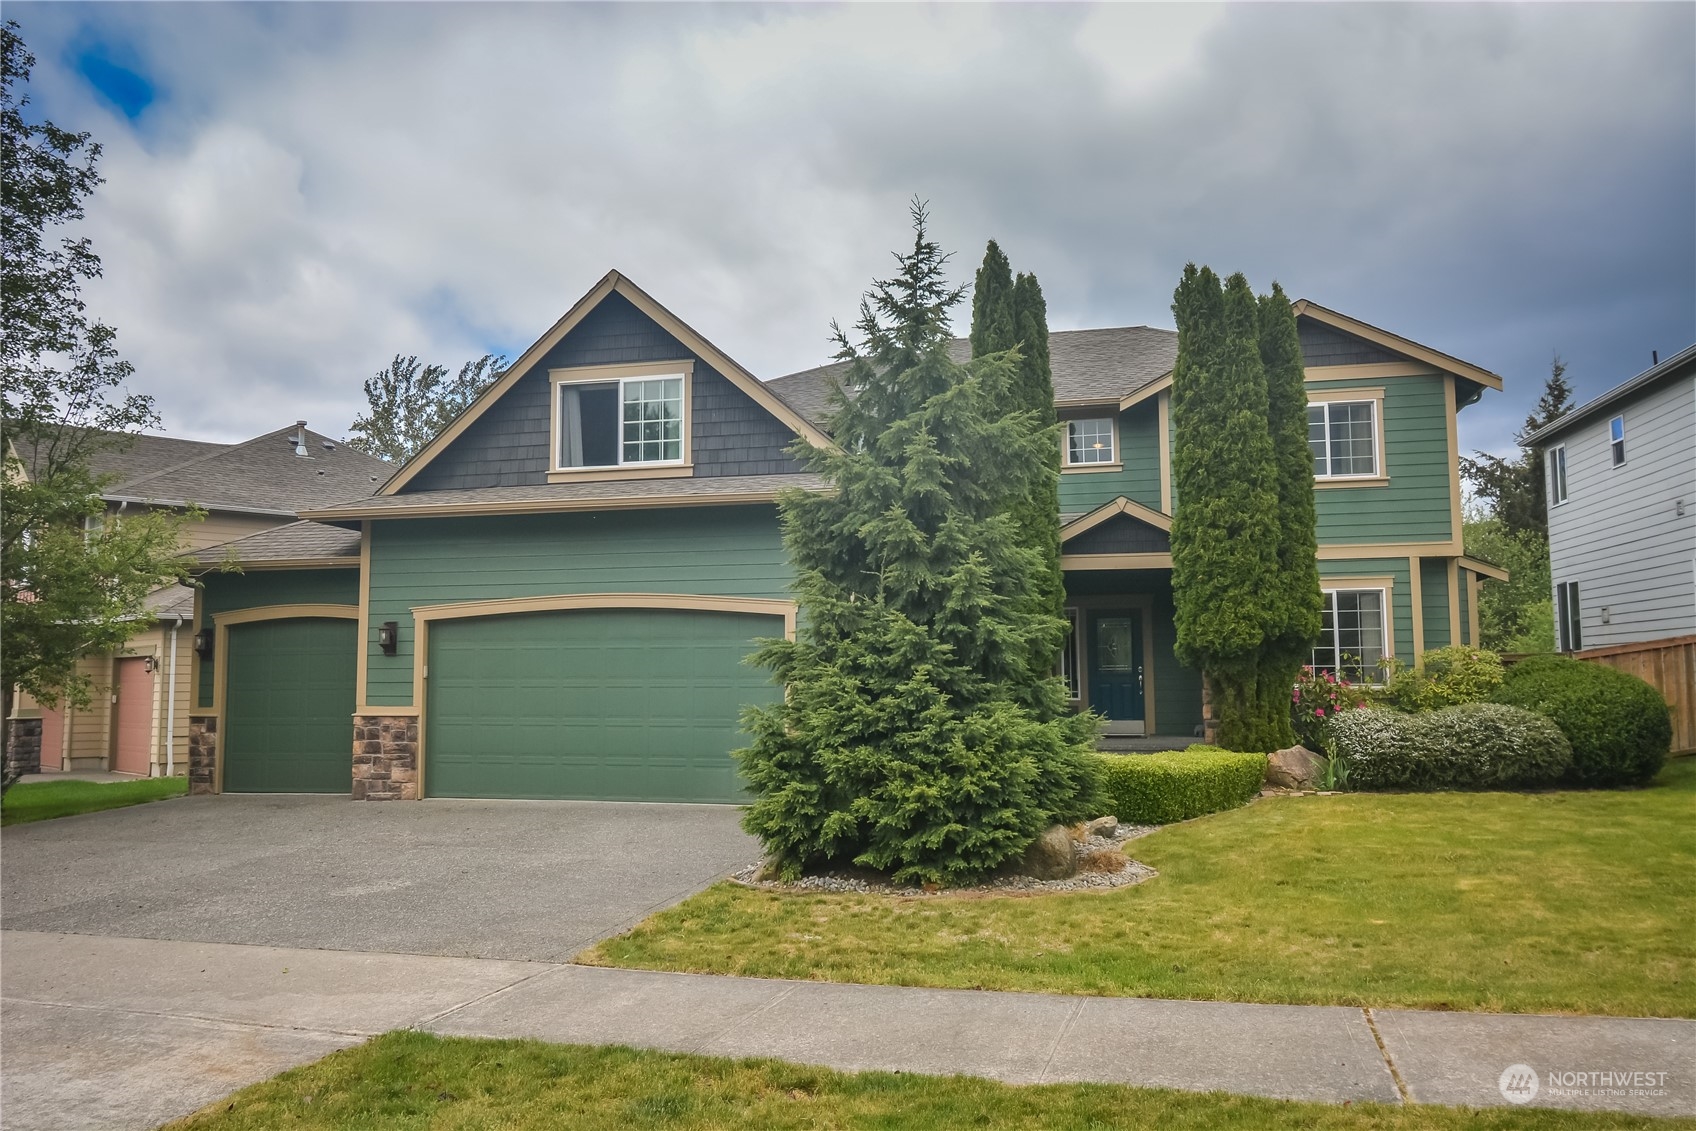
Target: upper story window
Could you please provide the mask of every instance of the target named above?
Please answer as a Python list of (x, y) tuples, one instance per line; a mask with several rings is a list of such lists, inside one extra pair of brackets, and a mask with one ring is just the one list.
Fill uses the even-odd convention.
[(1380, 475), (1378, 457), (1377, 404), (1376, 400), (1340, 401), (1311, 402), (1308, 407), (1309, 441), (1314, 460), (1315, 478), (1374, 477)]
[(1549, 449), (1546, 456), (1548, 475), (1548, 496), (1551, 507), (1565, 503), (1568, 497), (1568, 489), (1566, 465), (1566, 454), (1564, 444)]
[(1623, 465), (1626, 459), (1625, 442), (1625, 430), (1623, 416), (1615, 416), (1610, 422), (1610, 442), (1612, 465), (1616, 467)]
[(1111, 417), (1067, 421), (1066, 439), (1066, 465), (1071, 466), (1084, 466), (1117, 463), (1114, 422)]
[(689, 370), (664, 372), (676, 362), (645, 365), (553, 370), (553, 470), (562, 475), (600, 470), (685, 467), (688, 461)]

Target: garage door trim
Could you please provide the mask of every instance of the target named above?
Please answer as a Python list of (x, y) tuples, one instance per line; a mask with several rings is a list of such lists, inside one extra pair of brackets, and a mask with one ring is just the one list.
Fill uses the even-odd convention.
[[(358, 606), (327, 604), (294, 604), (252, 607), (213, 614), (214, 634), (213, 677), (214, 683), (213, 710), (217, 731), (214, 765), (214, 792), (222, 794), (224, 786), (225, 737), (228, 733), (225, 719), (229, 646), (229, 628), (233, 625), (273, 620), (315, 618), (359, 620)], [(351, 749), (352, 720), (350, 716), (349, 723), (350, 759)]]
[(690, 594), (646, 593), (581, 593), (517, 598), (479, 600), (414, 607), (411, 611), (415, 622), (413, 703), (410, 710), (418, 714), (418, 772), (419, 796), (427, 796), (427, 724), (426, 699), (429, 626), (434, 621), (531, 613), (604, 609), (635, 610), (639, 609), (697, 611), (777, 616), (783, 618), (786, 639), (795, 640), (798, 607), (793, 600)]

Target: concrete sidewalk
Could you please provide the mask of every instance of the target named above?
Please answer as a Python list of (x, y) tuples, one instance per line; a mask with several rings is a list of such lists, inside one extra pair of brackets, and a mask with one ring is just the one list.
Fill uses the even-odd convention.
[(449, 1034), (624, 1045), (725, 1056), (768, 1056), (840, 1068), (978, 1075), (1015, 1083), (1089, 1081), (1238, 1092), (1295, 1099), (1505, 1105), (1497, 1080), (1509, 1065), (1528, 1064), (1546, 1081), (1550, 1074), (1625, 1070), (1666, 1074), (1659, 1086), (1628, 1088), (1543, 1086), (1537, 1105), (1667, 1115), (1696, 1115), (1696, 1021), (1543, 1017), (1186, 1002), (828, 984), (604, 969), (545, 963), (312, 950), (0, 931), (0, 981), (6, 1040), (0, 1095), (8, 1129), (141, 1128), (181, 1115), (249, 1083), (393, 1028), (412, 1027)]

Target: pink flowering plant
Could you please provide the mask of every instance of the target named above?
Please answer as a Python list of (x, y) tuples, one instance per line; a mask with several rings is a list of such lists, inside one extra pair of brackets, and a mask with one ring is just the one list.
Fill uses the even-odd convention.
[(1304, 665), (1293, 688), (1291, 706), (1293, 727), (1301, 744), (1312, 751), (1330, 756), (1333, 749), (1329, 727), (1331, 722), (1339, 713), (1364, 708), (1367, 701), (1367, 688), (1337, 675), (1334, 671)]

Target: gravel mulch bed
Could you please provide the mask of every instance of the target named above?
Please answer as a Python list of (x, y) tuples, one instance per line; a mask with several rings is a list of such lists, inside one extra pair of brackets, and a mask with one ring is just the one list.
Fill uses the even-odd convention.
[[(730, 875), (731, 881), (755, 889), (789, 893), (862, 893), (909, 897), (948, 896), (987, 894), (1068, 892), (1112, 889), (1137, 884), (1158, 875), (1154, 869), (1123, 855), (1125, 843), (1154, 831), (1159, 827), (1119, 824), (1113, 836), (1092, 836), (1083, 841), (1074, 841), (1074, 852), (1084, 870), (1066, 879), (1043, 880), (1027, 875), (1003, 875), (974, 886), (942, 888), (895, 884), (871, 872), (834, 872), (805, 876), (794, 882), (757, 879), (762, 865), (754, 862)], [(1126, 865), (1118, 871), (1095, 870), (1101, 866), (1090, 858), (1114, 854), (1123, 858)]]

